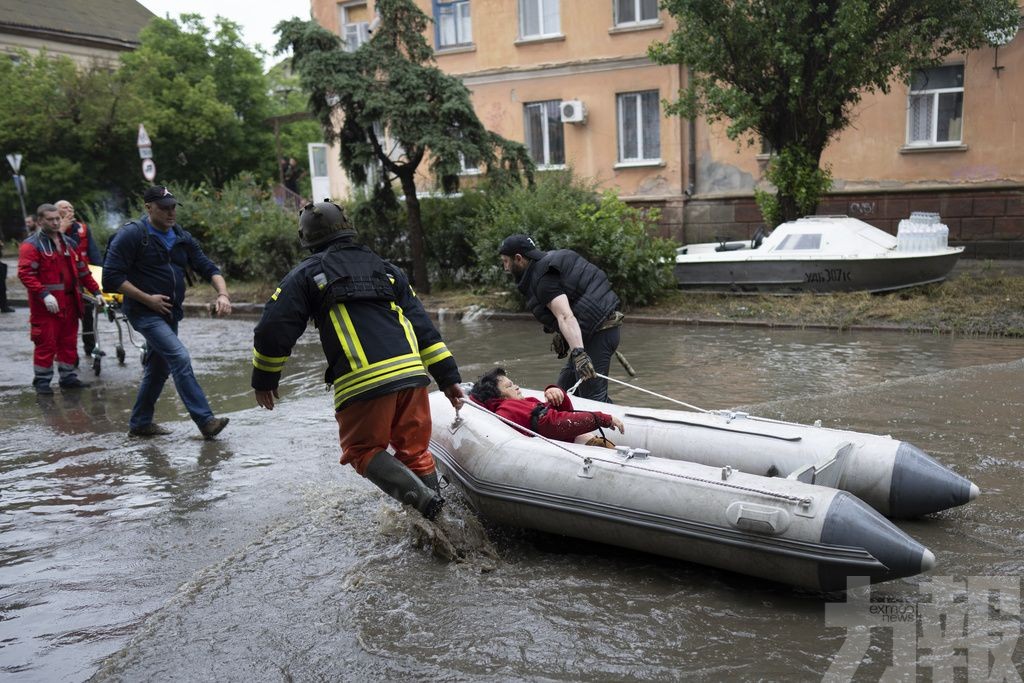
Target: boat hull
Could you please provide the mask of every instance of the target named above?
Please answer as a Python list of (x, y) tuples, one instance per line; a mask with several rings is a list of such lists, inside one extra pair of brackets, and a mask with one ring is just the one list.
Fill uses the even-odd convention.
[(875, 582), (916, 574), (933, 566), (935, 556), (875, 511), (847, 492), (793, 480), (771, 478), (658, 457), (631, 457), (613, 450), (552, 442), (524, 436), (485, 411), (466, 408), (457, 424), (446, 398), (436, 392), (430, 397), (434, 424), (431, 448), (439, 467), (483, 516), (500, 523), (612, 544), (821, 591), (844, 590), (848, 577), (868, 577)]
[(687, 261), (684, 256), (678, 258), (673, 272), (679, 287), (720, 291), (743, 292), (798, 293), (802, 292), (825, 293), (852, 291), (884, 292), (946, 280), (963, 249), (950, 249), (941, 253), (927, 255), (855, 259), (846, 258), (784, 259), (758, 259), (750, 256), (750, 251), (735, 253), (747, 255), (741, 260), (699, 260)]
[[(645, 449), (662, 457), (695, 462), (715, 467), (727, 466), (756, 475), (789, 478), (848, 491), (884, 515), (900, 518), (914, 518), (965, 504), (975, 499), (981, 493), (974, 484), (936, 461), (912, 444), (887, 436), (780, 421), (729, 411), (702, 413), (604, 404), (580, 398), (573, 398), (577, 409), (610, 411), (623, 421), (626, 433), (612, 437), (617, 444)], [(540, 393), (526, 392), (539, 398)]]

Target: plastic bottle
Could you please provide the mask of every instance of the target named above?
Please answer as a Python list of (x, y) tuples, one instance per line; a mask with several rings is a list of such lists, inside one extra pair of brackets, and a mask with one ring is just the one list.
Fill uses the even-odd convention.
[(908, 219), (901, 219), (898, 224), (897, 235), (897, 252), (905, 252), (909, 251), (909, 240), (908, 236), (911, 223)]

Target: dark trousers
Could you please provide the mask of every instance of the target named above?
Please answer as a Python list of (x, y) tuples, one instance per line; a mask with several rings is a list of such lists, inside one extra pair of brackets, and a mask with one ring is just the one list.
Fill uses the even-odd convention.
[(8, 308), (6, 279), (7, 277), (8, 267), (6, 263), (0, 261), (0, 308)]
[(84, 354), (88, 359), (96, 345), (95, 332), (95, 309), (94, 305), (88, 302), (83, 302), (84, 308), (81, 324), (82, 328), (82, 339)]
[[(620, 327), (613, 327), (598, 332), (584, 342), (584, 349), (590, 357), (597, 373), (608, 376), (612, 357), (617, 349), (620, 342)], [(581, 397), (608, 403), (613, 402), (608, 395), (608, 381), (601, 378), (594, 378), (581, 384), (575, 395)], [(570, 359), (561, 371), (557, 383), (562, 389), (569, 389), (576, 383), (577, 379), (574, 366)]]

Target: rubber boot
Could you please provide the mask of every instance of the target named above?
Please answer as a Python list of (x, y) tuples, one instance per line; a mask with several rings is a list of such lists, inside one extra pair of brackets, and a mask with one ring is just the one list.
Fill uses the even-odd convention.
[(418, 475), (419, 479), (428, 487), (433, 490), (436, 494), (440, 495), (440, 488), (438, 476), (436, 471), (428, 475)]
[(413, 505), (427, 520), (433, 520), (441, 510), (444, 500), (441, 496), (392, 455), (385, 450), (374, 455), (367, 468), (364, 476), (391, 497), (404, 504)]

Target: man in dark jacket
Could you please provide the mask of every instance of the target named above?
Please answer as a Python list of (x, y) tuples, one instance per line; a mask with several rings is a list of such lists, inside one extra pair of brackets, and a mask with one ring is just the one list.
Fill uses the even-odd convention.
[(299, 234), (302, 246), (314, 252), (286, 276), (266, 305), (255, 331), (252, 383), (258, 405), (273, 411), (283, 367), (311, 318), (316, 325), (328, 366), (324, 380), (332, 387), (342, 453), (341, 464), (349, 464), (391, 497), (417, 508), (427, 519), (434, 519), (443, 504), (433, 457), (428, 448), (432, 427), (427, 387), (432, 376), (455, 408), (460, 406), (463, 396), (457, 364), (415, 294), (403, 272), (354, 240), (355, 234), (339, 206), (329, 201), (306, 205), (300, 213)]
[(498, 250), (505, 271), (514, 276), (519, 290), (527, 300), (527, 307), (544, 327), (545, 333), (555, 333), (552, 345), (559, 359), (569, 356), (569, 360), (560, 372), (557, 383), (564, 389), (569, 389), (579, 380), (583, 380), (577, 392), (577, 396), (610, 403), (606, 380), (595, 375), (608, 375), (611, 359), (619, 345), (622, 314), (618, 312), (620, 302), (603, 271), (572, 250), (540, 251), (530, 237), (524, 234), (513, 234), (504, 239)]
[(230, 315), (231, 305), (226, 283), (218, 268), (204, 253), (195, 238), (176, 223), (176, 199), (164, 186), (154, 186), (145, 191), (144, 199), (147, 215), (126, 224), (111, 239), (105, 259), (102, 282), (104, 291), (124, 293), (123, 310), (129, 322), (146, 340), (147, 356), (143, 378), (129, 424), (129, 433), (134, 436), (147, 437), (170, 433), (152, 421), (155, 406), (168, 375), (172, 376), (176, 389), (191, 417), (205, 438), (214, 438), (227, 424), (229, 419), (215, 417), (193, 371), (188, 351), (177, 336), (179, 322), (183, 317), (182, 306), (189, 269), (210, 282), (217, 292), (216, 315)]

